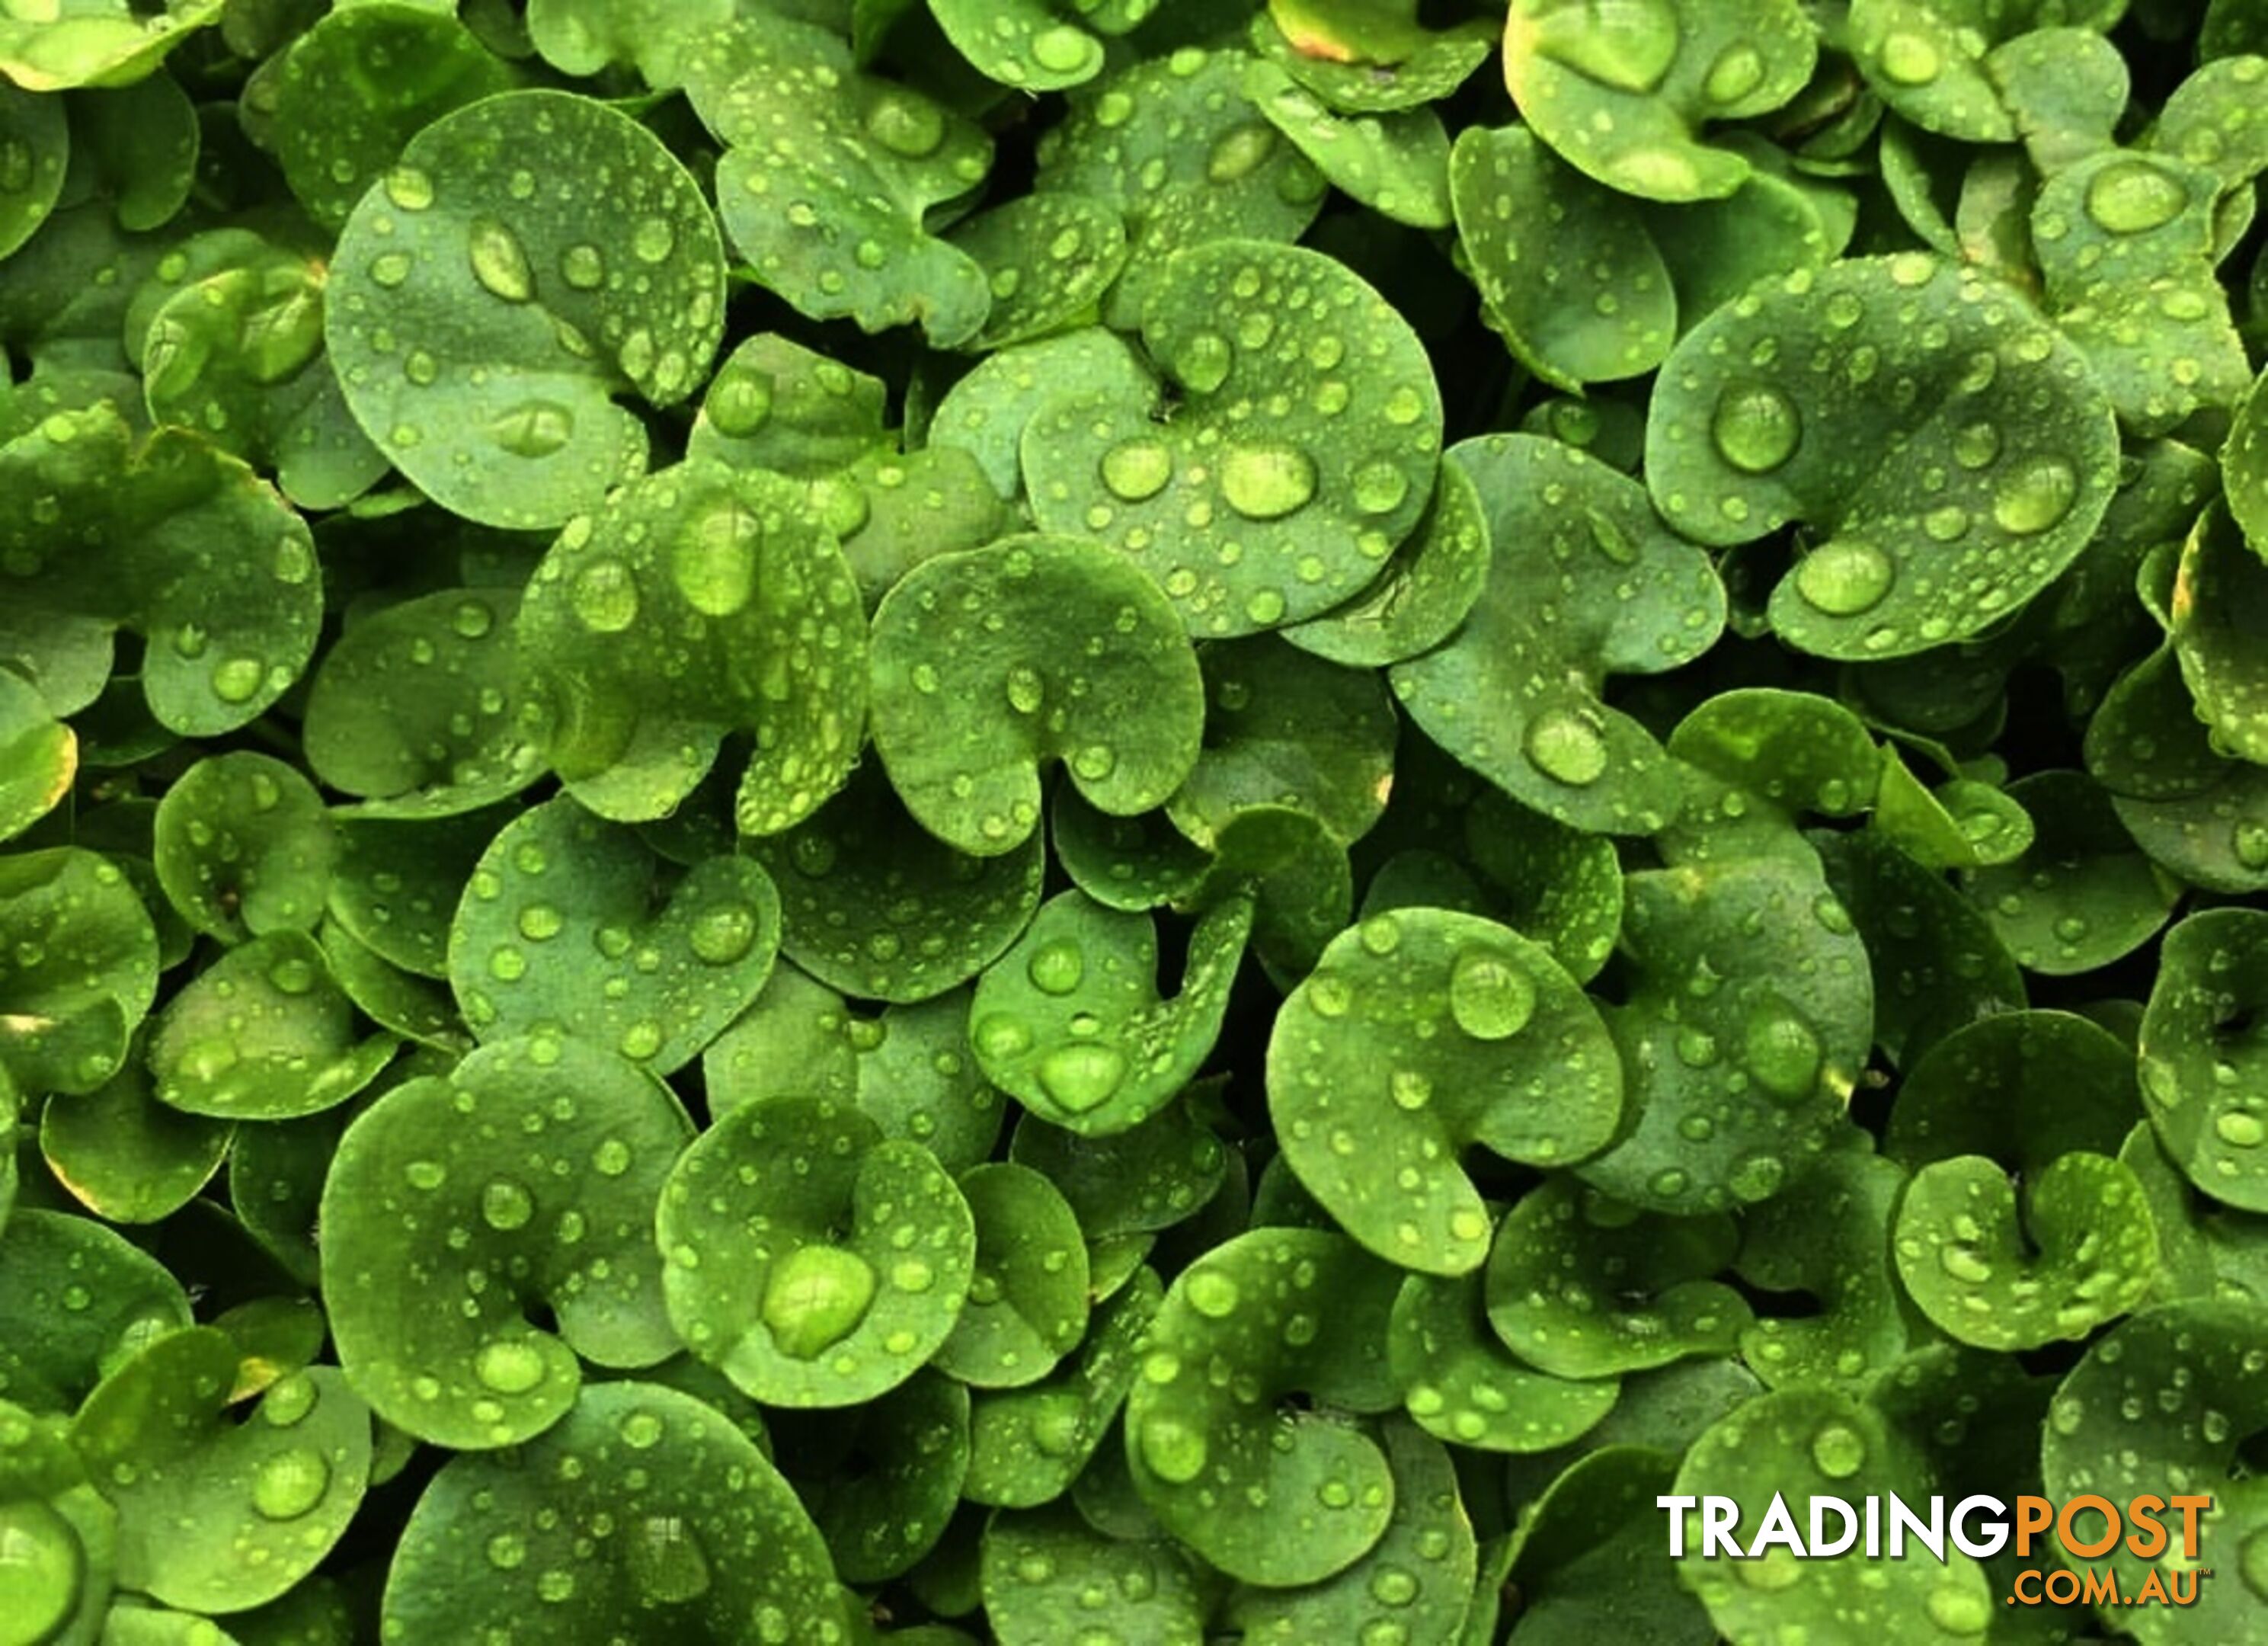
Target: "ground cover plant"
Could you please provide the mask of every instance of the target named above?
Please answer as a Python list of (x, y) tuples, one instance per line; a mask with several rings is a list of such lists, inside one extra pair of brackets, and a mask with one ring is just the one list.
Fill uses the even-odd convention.
[[(0, 1646), (1480, 1646), (2268, 1642), (2268, 399), (2267, 11), (2247, 0), (0, 0)], [(1673, 1561), (1657, 1495), (2210, 1495), (2199, 1553)], [(2063, 1566), (2191, 1588), (2183, 1605), (2010, 1604), (2021, 1572)]]

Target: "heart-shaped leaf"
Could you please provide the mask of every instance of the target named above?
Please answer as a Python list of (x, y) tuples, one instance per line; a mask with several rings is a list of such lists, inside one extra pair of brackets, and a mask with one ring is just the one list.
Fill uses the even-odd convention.
[[(1257, 1229), (1212, 1247), (1176, 1278), (1160, 1310), (1125, 1412), (1126, 1455), (1142, 1499), (1167, 1531), (1219, 1569), (1244, 1582), (1281, 1588), (1319, 1582), (1350, 1566), (1380, 1541), (1393, 1517), (1395, 1487), (1385, 1452), (1361, 1428), (1292, 1402), (1292, 1395), (1355, 1412), (1376, 1412), (1400, 1401), (1382, 1362), (1384, 1334), (1396, 1275), (1340, 1236), (1308, 1229)], [(1236, 1388), (1214, 1383), (1204, 1369), (1218, 1360), (1242, 1375)]]
[[(701, 1399), (653, 1383), (627, 1382), (586, 1387), (556, 1427), (512, 1454), (457, 1457), (434, 1478), (409, 1517), (387, 1576), (383, 1616), (387, 1632), (406, 1638), (513, 1634), (537, 1620), (569, 1636), (656, 1646), (695, 1636), (846, 1646), (856, 1636), (824, 1543), (791, 1487), (750, 1439)], [(581, 1552), (594, 1544), (606, 1553), (595, 1561)]]
[(857, 759), (865, 710), (865, 630), (857, 587), (834, 539), (809, 512), (801, 489), (772, 476), (704, 463), (670, 468), (622, 487), (595, 516), (571, 520), (534, 575), (517, 628), (520, 654), (555, 719), (548, 757), (578, 798), (600, 815), (635, 822), (667, 816), (706, 775), (725, 735), (746, 731), (756, 741), (734, 805), (740, 832), (770, 835), (803, 820), (842, 785)]
[(992, 299), (988, 321), (966, 346), (990, 350), (1055, 333), (1090, 314), (1124, 268), (1128, 254), (1124, 221), (1115, 204), (1062, 189), (1014, 198), (959, 225), (948, 237), (950, 243), (983, 269)]
[[(2116, 471), (2116, 432), (2108, 404), (2073, 346), (2034, 316), (2020, 293), (1978, 272), (1913, 252), (1801, 272), (1716, 312), (1683, 338), (1665, 365), (1648, 417), (1647, 483), (1668, 520), (1697, 540), (1723, 546), (1753, 542), (1794, 519), (1816, 538), (1771, 595), (1771, 627), (1792, 647), (1850, 661), (1907, 654), (1968, 636), (2021, 605), (2073, 563), (2104, 515)], [(1820, 369), (1793, 377), (1746, 365), (1755, 358), (1821, 360)]]
[(1179, 993), (1167, 1000), (1158, 992), (1158, 943), (1152, 917), (1107, 909), (1075, 890), (1044, 904), (1018, 943), (980, 979), (971, 1009), (970, 1041), (987, 1077), (1046, 1122), (1093, 1136), (1123, 1132), (1152, 1117), (1173, 1100), (1212, 1050), (1228, 1006), (1228, 993), (1251, 926), (1252, 904), (1242, 898), (1222, 904), (1203, 919), (1190, 935)]
[[(357, 421), (409, 479), (445, 507), (481, 523), (530, 530), (563, 524), (646, 466), (645, 426), (613, 396), (626, 387), (653, 405), (674, 404), (699, 385), (722, 334), (725, 269), (716, 224), (691, 176), (652, 133), (598, 101), (549, 90), (492, 96), (423, 127), (391, 170), (360, 198), (340, 236), (324, 317), (330, 353)], [(564, 173), (546, 190), (516, 160), (541, 154), (576, 157), (578, 179), (610, 178), (579, 185)]]
[(969, 1391), (965, 1385), (934, 1371), (924, 1371), (869, 1404), (836, 1415), (809, 1417), (780, 1433), (777, 1461), (792, 1478), (829, 1547), (837, 1573), (847, 1582), (877, 1584), (902, 1576), (926, 1557), (946, 1533), (959, 1500), (969, 1456)]
[(1131, 401), (1071, 395), (1049, 402), (1023, 433), (1023, 470), (1036, 520), (1048, 531), (1091, 532), (1150, 572), (1172, 598), (1193, 633), (1231, 637), (1316, 616), (1363, 590), (1424, 513), (1434, 481), (1444, 413), (1419, 338), (1375, 291), (1333, 258), (1243, 238), (1218, 240), (1180, 253), (1158, 271), (1141, 314), (1143, 341), (1151, 358), (1180, 389), (1180, 405), (1165, 423), (1156, 392)]
[(744, 857), (711, 857), (668, 884), (656, 860), (629, 829), (593, 817), (572, 797), (562, 796), (525, 812), (495, 838), (475, 869), (449, 932), (448, 978), (468, 1023), (482, 1040), (547, 1030), (604, 1044), (664, 1075), (690, 1061), (756, 997), (777, 956), (780, 920), (777, 894), (762, 868)]
[(2028, 971), (2049, 976), (2073, 975), (2098, 968), (2140, 947), (2164, 925), (2180, 890), (2136, 849), (2103, 790), (2081, 772), (2052, 771), (2034, 772), (2011, 784), (2007, 793), (2035, 820), (2036, 834), (2029, 850), (2011, 862), (1967, 875), (1963, 889), (2016, 960)]
[(858, 1111), (825, 1099), (785, 1097), (744, 1104), (721, 1118), (683, 1155), (662, 1196), (655, 1232), (667, 1259), (663, 1287), (672, 1324), (692, 1351), (765, 1405), (800, 1407), (851, 1406), (873, 1399), (915, 1375), (952, 1332), (969, 1292), (977, 1241), (969, 1205), (926, 1148), (907, 1140), (884, 1138), (878, 1125)]
[[(330, 1165), (320, 1207), (326, 1301), (341, 1360), (355, 1388), (381, 1417), (423, 1440), (462, 1450), (511, 1445), (543, 1433), (575, 1406), (582, 1359), (601, 1367), (650, 1367), (676, 1349), (661, 1303), (661, 1258), (652, 1242), (652, 1209), (689, 1129), (677, 1101), (647, 1074), (612, 1054), (574, 1040), (542, 1036), (483, 1046), (444, 1078), (416, 1078), (394, 1088), (348, 1127)], [(526, 1317), (549, 1311), (558, 1335)]]
[(200, 1192), (217, 1170), (233, 1140), (234, 1126), (174, 1111), (154, 1101), (147, 1072), (138, 1060), (129, 1060), (101, 1090), (85, 1096), (51, 1098), (42, 1112), (39, 1132), (40, 1152), (56, 1179), (95, 1214), (115, 1223), (148, 1223), (171, 1216)]
[(1910, 1336), (1890, 1258), (1890, 1221), (1906, 1176), (1899, 1168), (1859, 1148), (1837, 1149), (1787, 1192), (1753, 1209), (1746, 1217), (1736, 1268), (1743, 1280), (1769, 1294), (1798, 1294), (1816, 1303), (1818, 1312), (1760, 1317), (1743, 1329), (1741, 1356), (1773, 1388), (1843, 1386), (1855, 1391), (1906, 1350)]
[(267, 1389), (251, 1421), (232, 1423), (226, 1414), (239, 1362), (239, 1347), (223, 1332), (200, 1326), (160, 1338), (103, 1381), (74, 1419), (71, 1440), (120, 1515), (117, 1568), (120, 1583), (176, 1606), (217, 1613), (239, 1611), (275, 1599), (314, 1568), (344, 1533), (365, 1489), (371, 1458), (370, 1413), (338, 1371), (327, 1368), (295, 1372)]
[(971, 855), (1001, 855), (1021, 845), (1039, 823), (1041, 768), (1062, 759), (1085, 799), (1110, 815), (1134, 815), (1159, 806), (1186, 778), (1198, 757), (1204, 698), (1197, 660), (1167, 597), (1137, 567), (1089, 543), (1067, 537), (1022, 536), (925, 562), (888, 594), (874, 618), (872, 659), (873, 742), (893, 784), (917, 820), (945, 843)]
[(1649, 731), (1599, 696), (1609, 675), (1660, 672), (1700, 654), (1722, 631), (1725, 594), (1705, 554), (1665, 530), (1638, 484), (1576, 449), (1530, 435), (1494, 435), (1459, 444), (1448, 459), (1474, 479), (1488, 517), (1493, 549), (1486, 587), (1462, 625), (1441, 648), (1393, 668), (1390, 683), (1406, 711), (1436, 743), (1516, 800), (1563, 823), (1587, 830), (1648, 834), (1669, 821), (1678, 801), (1675, 772)]
[(1623, 1067), (1599, 1014), (1544, 948), (1494, 923), (1445, 910), (1374, 914), (1333, 941), (1317, 967), (1287, 998), (1269, 1046), (1267, 1076), (1271, 1117), (1285, 1154), (1305, 1186), (1351, 1236), (1389, 1263), (1447, 1276), (1475, 1270), (1487, 1258), (1491, 1222), (1479, 1192), (1456, 1162), (1476, 1142), (1502, 1157), (1534, 1165), (1565, 1165), (1595, 1153), (1615, 1137), (1622, 1111)]
[[(718, 165), (718, 193), (725, 229), (762, 282), (813, 320), (850, 318), (869, 332), (918, 321), (933, 347), (957, 347), (984, 325), (991, 299), (984, 271), (974, 259), (928, 231), (931, 210), (974, 189), (989, 170), (993, 144), (983, 130), (920, 92), (861, 73), (844, 41), (821, 29), (758, 10), (695, 44), (681, 64), (688, 94), (707, 126), (727, 148)], [(797, 134), (784, 145), (775, 141), (783, 130)]]

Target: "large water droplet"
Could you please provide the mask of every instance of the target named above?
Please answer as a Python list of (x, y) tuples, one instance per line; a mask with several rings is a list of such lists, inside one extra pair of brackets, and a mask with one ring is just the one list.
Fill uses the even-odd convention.
[(626, 1564), (640, 1596), (650, 1605), (682, 1605), (706, 1594), (712, 1581), (707, 1556), (695, 1534), (680, 1516), (651, 1514), (641, 1517), (627, 1539)]
[(1088, 72), (1100, 66), (1104, 53), (1100, 43), (1084, 31), (1065, 24), (1042, 30), (1030, 42), (1031, 56), (1042, 68), (1057, 76), (1070, 76)]
[(1867, 1461), (1867, 1450), (1865, 1441), (1858, 1432), (1840, 1421), (1831, 1421), (1822, 1426), (1812, 1437), (1810, 1450), (1815, 1466), (1830, 1479), (1844, 1480), (1855, 1475)]
[(1764, 81), (1767, 69), (1760, 54), (1747, 43), (1735, 43), (1720, 53), (1704, 80), (1704, 94), (1719, 106), (1734, 103), (1752, 93)]
[(1530, 1021), (1537, 1001), (1535, 984), (1525, 970), (1501, 956), (1484, 949), (1473, 948), (1460, 953), (1452, 964), (1449, 984), (1450, 1013), (1460, 1029), (1474, 1038), (1490, 1041), (1503, 1039), (1519, 1032)]
[(946, 130), (943, 113), (934, 103), (915, 94), (893, 90), (885, 92), (875, 100), (865, 118), (868, 134), (890, 152), (909, 159), (919, 159), (933, 152), (941, 145)]
[(1932, 1590), (1924, 1605), (1929, 1619), (1943, 1632), (1957, 1636), (1971, 1636), (1984, 1634), (1992, 1614), (1984, 1595), (1975, 1588), (1944, 1587)]
[(1317, 484), (1314, 461), (1303, 451), (1283, 446), (1233, 447), (1221, 462), (1222, 491), (1232, 507), (1247, 518), (1262, 520), (1277, 520), (1297, 511), (1312, 499)]
[(1114, 1046), (1097, 1044), (1065, 1045), (1049, 1052), (1040, 1065), (1039, 1078), (1049, 1095), (1064, 1110), (1079, 1114), (1099, 1106), (1117, 1091), (1125, 1075), (1125, 1056)]
[(2268, 1126), (2258, 1115), (2239, 1110), (2228, 1110), (2220, 1114), (2215, 1119), (2215, 1133), (2222, 1142), (2233, 1148), (2248, 1149), (2259, 1147), (2268, 1137)]
[(667, 259), (675, 247), (675, 231), (668, 221), (659, 217), (650, 217), (641, 220), (633, 232), (631, 247), (634, 256), (648, 264), (658, 264)]
[(758, 921), (755, 910), (736, 900), (703, 912), (693, 920), (688, 942), (697, 959), (710, 965), (727, 965), (738, 962), (750, 951), (757, 934)]
[(1587, 716), (1573, 709), (1556, 708), (1543, 712), (1530, 723), (1523, 737), (1523, 749), (1536, 769), (1557, 782), (1577, 787), (1589, 786), (1604, 774), (1609, 756), (1603, 734)]
[(1199, 1313), (1213, 1319), (1225, 1319), (1233, 1313), (1241, 1300), (1240, 1288), (1229, 1274), (1219, 1269), (1204, 1268), (1192, 1271), (1186, 1283), (1186, 1295), (1190, 1305)]
[(1275, 148), (1278, 134), (1273, 125), (1256, 122), (1234, 127), (1216, 140), (1207, 157), (1206, 175), (1215, 184), (1228, 184), (1247, 177), (1263, 163)]
[(497, 297), (514, 303), (527, 301), (533, 295), (532, 274), (525, 251), (512, 228), (495, 219), (483, 217), (475, 218), (468, 232), (468, 250), (473, 274), (483, 288)]
[(509, 1231), (524, 1227), (533, 1216), (534, 1208), (533, 1198), (526, 1187), (514, 1180), (501, 1177), (490, 1180), (482, 1190), (482, 1208), (483, 1221), (498, 1231)]
[(2087, 214), (2102, 228), (2118, 234), (2141, 233), (2163, 225), (2180, 214), (2189, 202), (2182, 182), (2146, 159), (2135, 159), (2114, 162), (2099, 170), (2088, 186), (2085, 201)]
[(1194, 1480), (1205, 1468), (1209, 1448), (1203, 1432), (1175, 1417), (1152, 1414), (1142, 1426), (1138, 1437), (1143, 1460), (1152, 1473), (1169, 1484), (1184, 1484)]
[(1852, 616), (1873, 608), (1889, 593), (1896, 572), (1889, 556), (1871, 544), (1857, 540), (1837, 540), (1819, 546), (1803, 557), (1794, 572), (1797, 593), (1808, 604), (1831, 616)]
[(1198, 331), (1185, 341), (1174, 355), (1172, 365), (1174, 376), (1193, 394), (1208, 395), (1219, 389), (1226, 380), (1233, 359), (1233, 348), (1226, 337), (1211, 331)]
[(770, 1266), (760, 1316), (782, 1353), (801, 1360), (812, 1360), (852, 1332), (864, 1319), (874, 1296), (878, 1280), (871, 1266), (857, 1253), (823, 1244), (801, 1246)]
[(1745, 1066), (1752, 1079), (1773, 1096), (1790, 1103), (1808, 1097), (1815, 1089), (1824, 1053), (1815, 1032), (1801, 1019), (1789, 1013), (1767, 1011), (1749, 1018), (1744, 1036)]
[(1942, 68), (1941, 55), (1934, 44), (1924, 36), (1908, 31), (1894, 30), (1885, 35), (1878, 50), (1877, 63), (1884, 78), (1895, 85), (1911, 87), (1924, 86), (1937, 78)]
[(574, 436), (574, 414), (567, 406), (549, 400), (530, 399), (504, 411), (491, 420), (487, 430), (491, 439), (497, 447), (515, 456), (530, 459), (544, 458), (563, 448)]
[(637, 617), (640, 604), (635, 575), (625, 563), (608, 556), (589, 561), (575, 577), (570, 589), (570, 602), (579, 621), (595, 633), (617, 633), (628, 629)]
[(293, 1446), (267, 1457), (254, 1471), (252, 1493), (254, 1509), (265, 1518), (276, 1521), (296, 1519), (310, 1512), (322, 1501), (330, 1481), (330, 1466), (322, 1453), (307, 1446)]
[(2035, 535), (2052, 528), (2069, 513), (2078, 492), (2078, 476), (2070, 463), (2058, 457), (2046, 456), (2031, 459), (2003, 483), (1993, 501), (1993, 519), (2005, 531), (2021, 535)]
[(1712, 425), (1712, 437), (1718, 450), (1729, 465), (1750, 476), (1770, 473), (1785, 464), (1796, 449), (1801, 432), (1800, 417), (1793, 402), (1781, 391), (1764, 384), (1729, 386), (1719, 397)]
[(708, 510), (681, 530), (674, 551), (672, 567), (675, 584), (688, 603), (708, 616), (721, 617), (733, 616), (747, 606), (755, 590), (761, 527), (754, 513), (736, 503), (724, 502)]
[(1124, 441), (1108, 450), (1101, 461), (1100, 472), (1105, 486), (1122, 501), (1137, 504), (1159, 493), (1172, 477), (1173, 460), (1167, 447), (1155, 439), (1141, 438)]
[(1027, 963), (1027, 974), (1033, 985), (1046, 993), (1059, 996), (1069, 994), (1077, 988), (1084, 975), (1084, 956), (1078, 943), (1069, 939), (1057, 939), (1043, 943), (1035, 949)]
[(475, 1357), (475, 1374), (481, 1384), (499, 1394), (514, 1395), (526, 1393), (543, 1381), (546, 1375), (545, 1359), (540, 1348), (527, 1339), (495, 1340), (483, 1347)]

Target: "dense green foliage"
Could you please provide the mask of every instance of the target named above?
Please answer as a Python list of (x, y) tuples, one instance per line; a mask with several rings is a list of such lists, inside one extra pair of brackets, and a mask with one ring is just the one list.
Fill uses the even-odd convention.
[[(2268, 7), (2213, 0), (0, 0), (0, 1646), (1959, 1646), (2268, 1645)], [(2187, 1607), (2005, 1606), (2018, 1560), (1671, 1561), (1657, 1494), (1995, 1495), (2208, 1491), (2201, 1593)], [(2130, 1591), (2184, 1561), (2109, 1557)]]

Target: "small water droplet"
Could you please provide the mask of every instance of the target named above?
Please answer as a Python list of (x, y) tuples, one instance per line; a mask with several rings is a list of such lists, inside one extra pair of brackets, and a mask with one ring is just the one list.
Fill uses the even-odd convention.
[(635, 575), (625, 563), (610, 556), (590, 561), (575, 577), (570, 589), (570, 603), (583, 625), (597, 633), (618, 633), (629, 628), (637, 616), (640, 603)]

